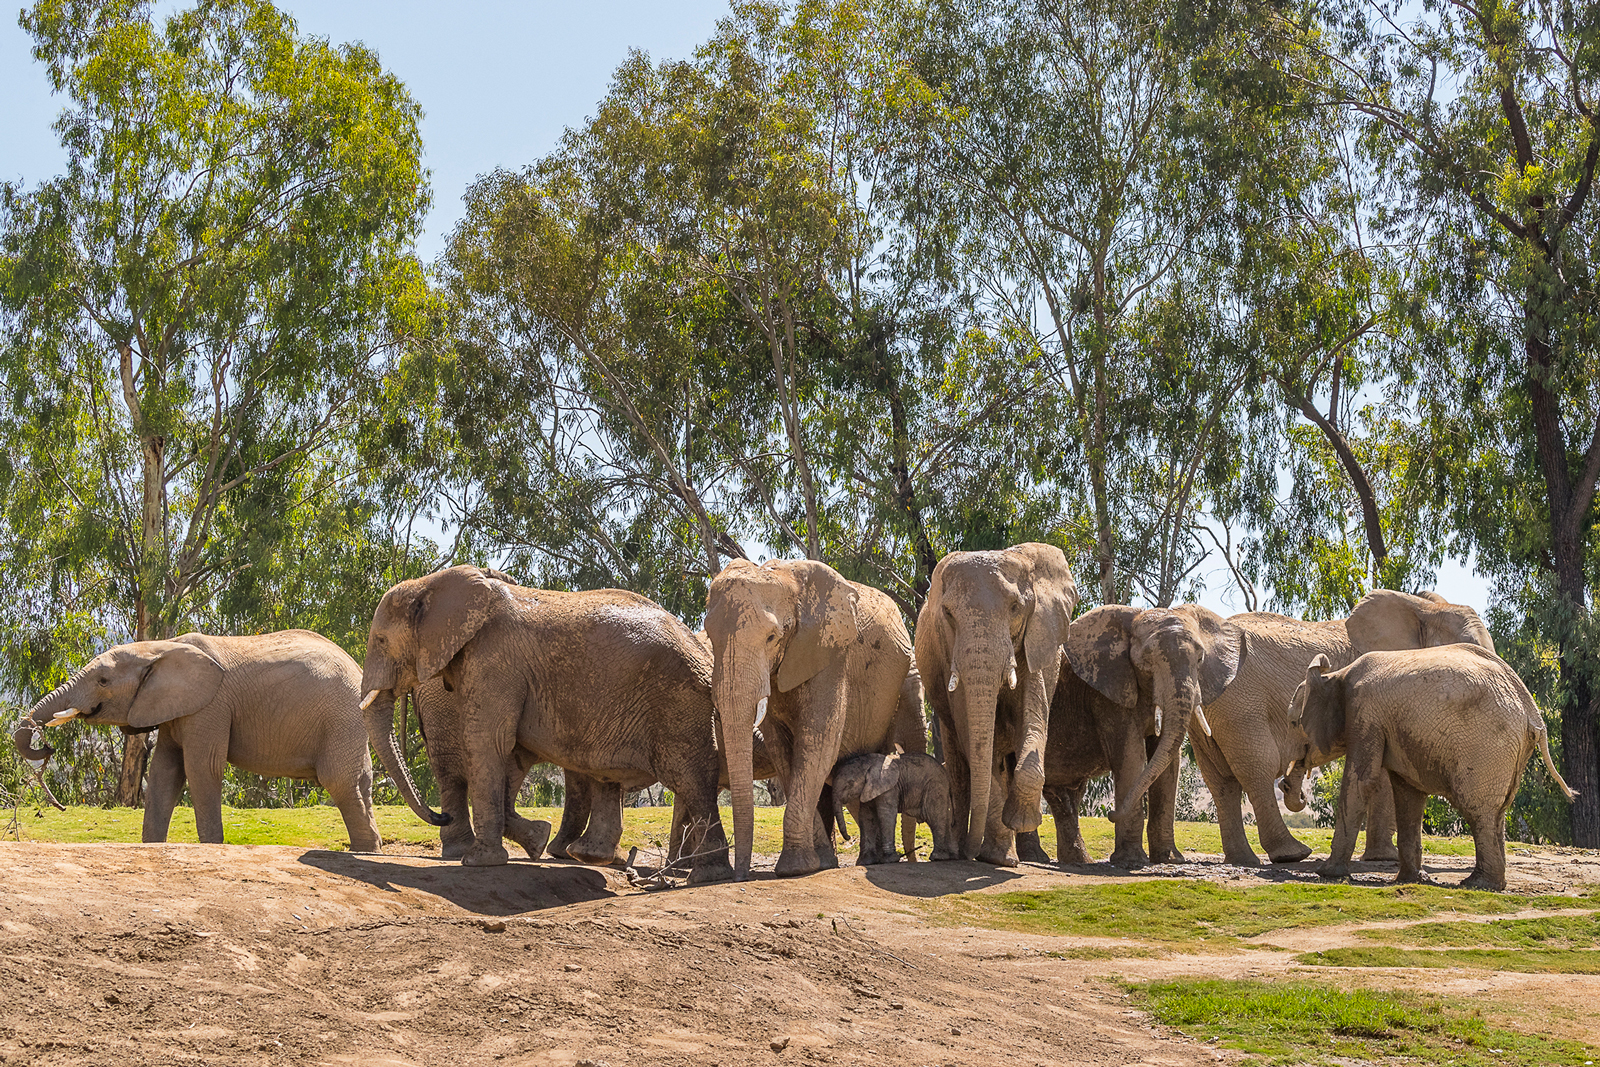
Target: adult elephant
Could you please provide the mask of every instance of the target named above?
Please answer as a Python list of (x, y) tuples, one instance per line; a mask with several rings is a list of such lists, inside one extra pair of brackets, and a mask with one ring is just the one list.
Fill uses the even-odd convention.
[[(714, 838), (722, 833), (717, 806), (717, 754), (714, 748), (709, 668), (692, 633), (664, 609), (637, 594), (618, 590), (571, 592), (527, 589), (489, 576), (477, 567), (460, 566), (397, 584), (386, 593), (374, 614), (363, 675), (368, 732), (385, 766), (418, 816), (438, 826), (443, 818), (423, 804), (394, 747), (392, 702), (427, 680), (440, 677), (460, 702), (475, 842), (461, 859), (465, 865), (505, 864), (505, 766), (518, 745), (566, 768), (627, 790), (661, 781), (683, 798), (689, 818), (705, 818)], [(690, 881), (707, 882), (729, 875), (725, 845), (706, 849), (695, 861)], [(586, 833), (601, 841), (620, 833), (620, 809), (595, 803)]]
[(715, 704), (725, 743), (734, 826), (736, 880), (748, 878), (755, 829), (751, 737), (759, 724), (769, 758), (786, 794), (782, 851), (774, 871), (781, 876), (797, 876), (837, 865), (828, 813), (818, 809), (826, 782), (838, 760), (867, 752), (892, 752), (901, 715), (901, 689), (911, 663), (911, 640), (893, 602), (882, 592), (849, 580), (819, 561), (772, 560), (760, 565), (735, 559), (714, 578), (708, 593), (706, 630), (713, 649)]
[(917, 627), (915, 653), (926, 696), (941, 724), (945, 762), (950, 771), (956, 827), (963, 858), (976, 858), (999, 865), (1015, 865), (1014, 832), (1038, 829), (1050, 709), (1061, 665), (1060, 648), (1080, 597), (1065, 557), (1057, 547), (1027, 542), (1004, 550), (949, 553), (935, 566)]
[[(1127, 870), (1151, 862), (1183, 862), (1173, 838), (1173, 816), (1178, 785), (1178, 765), (1174, 760), (1149, 789), (1149, 853), (1142, 844), (1146, 823), (1143, 805), (1130, 804), (1127, 797), (1161, 740), (1150, 694), (1142, 692), (1133, 704), (1121, 705), (1100, 694), (1064, 663), (1051, 706), (1043, 792), (1054, 819), (1058, 845), (1058, 862), (1063, 865), (1091, 863), (1078, 825), (1087, 784), (1108, 772), (1113, 776), (1117, 817), (1111, 863)], [(1052, 862), (1039, 843), (1037, 830), (1016, 835), (1019, 858), (1031, 862)], [(1080, 618), (1093, 627), (1095, 614), (1102, 607)]]
[[(1190, 653), (1169, 657), (1168, 663), (1139, 665), (1141, 683), (1155, 686), (1155, 702), (1162, 707), (1163, 693), (1188, 687), (1200, 695), (1204, 718), (1197, 713), (1189, 734), (1197, 763), (1215, 801), (1226, 861), (1236, 865), (1257, 866), (1261, 861), (1249, 844), (1242, 815), (1242, 796), (1250, 797), (1261, 843), (1273, 862), (1294, 862), (1309, 856), (1311, 849), (1293, 835), (1282, 820), (1273, 786), (1306, 751), (1306, 736), (1288, 723), (1287, 708), (1308, 664), (1319, 654), (1341, 667), (1372, 646), (1412, 641), (1414, 645), (1489, 641), (1487, 631), (1472, 608), (1450, 604), (1435, 595), (1420, 596), (1384, 590), (1365, 597), (1348, 620), (1304, 621), (1263, 611), (1226, 618), (1193, 604), (1172, 610), (1191, 632)], [(1392, 856), (1393, 806), (1378, 800), (1368, 814), (1368, 859)], [(1176, 734), (1169, 745), (1166, 737), (1129, 796), (1133, 804), (1178, 754)], [(1128, 637), (1131, 650), (1142, 613), (1130, 607), (1123, 623), (1112, 624), (1102, 640), (1109, 649)], [(1208, 664), (1207, 632), (1226, 633), (1239, 652), (1226, 654), (1219, 673)], [(1090, 660), (1081, 665), (1070, 647), (1069, 656), (1086, 681), (1105, 692)], [(1203, 680), (1230, 672), (1237, 674), (1219, 690)], [(1298, 779), (1285, 779), (1286, 795)], [(1331, 756), (1312, 755), (1311, 764)]]
[(353, 851), (374, 852), (381, 843), (372, 808), (372, 771), (360, 709), (360, 670), (350, 656), (328, 639), (306, 630), (290, 630), (238, 638), (190, 633), (171, 639), (120, 644), (93, 658), (68, 681), (37, 703), (12, 735), (23, 756), (39, 765), (55, 751), (49, 746), (36, 750), (29, 739), (36, 728), (70, 721), (160, 730), (150, 766), (142, 833), (144, 842), (165, 842), (174, 808), (187, 783), (201, 843), (223, 843), (220, 790), (228, 763), (261, 776), (316, 780), (340, 809)]

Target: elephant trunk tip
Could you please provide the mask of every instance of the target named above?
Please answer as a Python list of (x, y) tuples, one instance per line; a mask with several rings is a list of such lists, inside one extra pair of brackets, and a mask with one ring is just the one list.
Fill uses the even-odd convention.
[(449, 825), (453, 820), (450, 813), (442, 811), (435, 812), (430, 810), (429, 815), (429, 820), (434, 826), (441, 827)]

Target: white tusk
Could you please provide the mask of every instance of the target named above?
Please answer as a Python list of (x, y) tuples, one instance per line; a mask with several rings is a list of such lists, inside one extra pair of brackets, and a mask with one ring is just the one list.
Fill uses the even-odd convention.
[(758, 702), (756, 706), (756, 716), (754, 726), (758, 728), (766, 715), (768, 704), (768, 697), (763, 697)]
[(1194, 708), (1194, 714), (1202, 730), (1207, 737), (1212, 737), (1212, 730), (1204, 714), (1202, 705), (1197, 702)]
[(360, 705), (360, 710), (365, 711), (373, 704), (380, 694), (380, 690), (373, 690), (368, 693), (362, 701)]
[(957, 688), (959, 684), (959, 675), (957, 671), (952, 670), (949, 679), (947, 687), (947, 692), (954, 692)]
[(1163, 712), (1161, 707), (1158, 705), (1154, 707), (1155, 729), (1155, 736), (1160, 737), (1163, 723)]
[(1010, 669), (1008, 680), (1009, 688), (1014, 690), (1017, 687), (1018, 679), (1015, 665), (1013, 664)]
[(60, 725), (73, 719), (81, 714), (81, 709), (72, 708), (57, 714), (51, 721), (45, 724), (47, 726), (55, 726)]

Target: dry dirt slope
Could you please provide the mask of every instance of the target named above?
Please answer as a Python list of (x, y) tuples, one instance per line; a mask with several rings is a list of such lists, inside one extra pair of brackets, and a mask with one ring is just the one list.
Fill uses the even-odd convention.
[[(1034, 868), (1005, 871), (967, 862), (847, 868), (804, 879), (640, 893), (617, 873), (555, 862), (473, 871), (423, 855), (358, 856), (293, 848), (184, 845), (58, 845), (0, 844), (0, 980), (11, 1009), (0, 1016), (0, 1061), (36, 1064), (651, 1064), (1211, 1064), (1227, 1055), (1150, 1025), (1103, 976), (1268, 975), (1288, 970), (1279, 953), (1075, 960), (1049, 955), (1067, 940), (930, 923), (915, 898), (1104, 880)], [(1597, 979), (1533, 975), (1453, 976), (1434, 971), (1426, 982), (1499, 989), (1515, 1001), (1574, 1003), (1588, 1019), (1600, 997)], [(1600, 864), (1513, 856), (1513, 888), (1546, 892), (1595, 878)], [(1202, 863), (1164, 872), (1222, 880), (1313, 876), (1308, 871), (1248, 871)], [(1471, 860), (1430, 865), (1443, 882), (1456, 882)]]
[(931, 927), (904, 912), (906, 897), (1011, 881), (1012, 874), (973, 864), (918, 865), (883, 876), (853, 867), (798, 881), (771, 881), (644, 894), (629, 889), (617, 873), (548, 862), (474, 871), (414, 855), (359, 856), (285, 848), (182, 845), (0, 845), (0, 983), (12, 1006), (0, 1019), (0, 1061), (36, 1064), (276, 1063), (505, 1064), (644, 1063), (1164, 1064), (1215, 1063), (1211, 1050), (1163, 1037), (1128, 1013), (1119, 994), (1098, 982), (1006, 956), (1017, 936)]

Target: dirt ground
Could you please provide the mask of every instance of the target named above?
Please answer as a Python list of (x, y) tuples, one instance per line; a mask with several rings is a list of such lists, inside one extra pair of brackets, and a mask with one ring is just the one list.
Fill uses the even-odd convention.
[[(1260, 976), (1287, 968), (1281, 956), (1254, 951), (1225, 955), (1073, 960), (1045, 954), (1095, 942), (930, 924), (913, 901), (959, 891), (989, 892), (1126, 878), (1108, 866), (1002, 870), (966, 862), (841, 869), (802, 879), (647, 892), (630, 887), (622, 873), (565, 863), (516, 861), (501, 869), (467, 869), (415, 850), (364, 856), (289, 848), (188, 845), (62, 845), (0, 844), (0, 985), (10, 996), (0, 1023), (0, 1062), (54, 1064), (701, 1064), (1212, 1064), (1237, 1057), (1157, 1027), (1134, 1009), (1107, 975)], [(1571, 1005), (1570, 1037), (1599, 1030), (1600, 979), (1437, 970), (1424, 977), (1430, 987)], [(1600, 881), (1600, 854), (1533, 850), (1511, 857), (1512, 891), (1557, 892)], [(1140, 873), (1231, 880), (1311, 878), (1308, 864), (1254, 871), (1200, 861)], [(1341, 944), (1339, 928), (1271, 935), (1273, 944), (1304, 950)], [(1451, 884), (1470, 868), (1471, 860), (1430, 857), (1429, 872)]]

